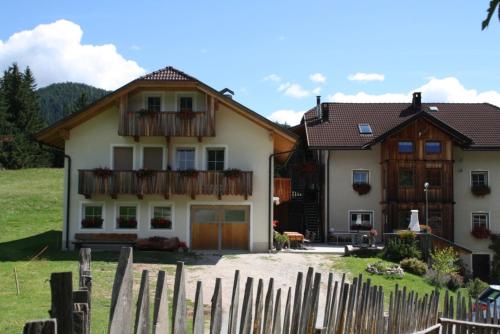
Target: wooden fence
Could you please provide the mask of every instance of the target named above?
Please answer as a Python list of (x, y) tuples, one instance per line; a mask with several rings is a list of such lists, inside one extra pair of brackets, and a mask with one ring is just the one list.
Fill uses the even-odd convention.
[[(352, 283), (347, 283), (345, 273), (340, 281), (334, 281), (332, 272), (328, 276), (326, 296), (322, 297), (320, 293), (322, 275), (309, 268), (307, 273), (298, 272), (294, 289), (274, 288), (274, 279), (270, 278), (265, 290), (264, 280), (248, 277), (245, 282), (244, 294), (240, 297), (240, 272), (236, 270), (231, 290), (223, 288), (221, 279), (217, 278), (210, 304), (209, 318), (205, 319), (202, 281), (197, 281), (193, 313), (189, 317), (187, 310), (185, 267), (182, 262), (177, 262), (170, 313), (165, 271), (158, 271), (151, 321), (150, 316), (150, 273), (145, 269), (142, 274), (137, 302), (133, 300), (132, 248), (122, 248), (113, 285), (108, 330), (108, 334), (188, 333), (188, 323), (192, 323), (192, 333), (288, 334), (317, 333), (339, 334), (356, 333), (364, 334), (395, 333), (500, 333), (500, 326), (491, 324), (492, 320), (499, 321), (496, 314), (484, 319), (490, 323), (470, 323), (470, 319), (480, 319), (480, 312), (470, 313), (472, 305), (469, 300), (469, 313), (465, 312), (465, 299), (459, 296), (456, 308), (452, 297), (446, 295), (443, 314), (438, 313), (439, 291), (421, 296), (417, 293), (397, 286), (389, 296), (389, 309), (384, 312), (384, 292), (381, 286), (372, 285), (370, 279), (364, 280), (362, 276), (354, 278)], [(79, 290), (72, 292), (71, 273), (54, 273), (51, 277), (52, 300), (51, 319), (25, 323), (24, 334), (84, 333), (89, 334), (91, 321), (91, 301), (90, 251), (83, 248), (81, 252)], [(222, 310), (223, 291), (231, 291), (229, 310)], [(319, 309), (319, 298), (326, 298), (325, 308)], [(228, 311), (227, 322), (223, 322), (223, 311)], [(455, 316), (469, 320), (451, 320)], [(133, 316), (134, 304), (136, 311)]]

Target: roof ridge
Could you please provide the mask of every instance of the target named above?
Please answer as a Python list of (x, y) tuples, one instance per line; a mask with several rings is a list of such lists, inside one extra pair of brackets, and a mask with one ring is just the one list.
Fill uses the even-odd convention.
[[(192, 76), (170, 65), (168, 65), (163, 68), (156, 70), (139, 77), (135, 80), (163, 80), (160, 78), (155, 78), (155, 76), (167, 75), (169, 71), (170, 72), (182, 78), (182, 80), (187, 80), (198, 81), (199, 83), (199, 80)], [(167, 79), (162, 79), (165, 80), (169, 80)]]

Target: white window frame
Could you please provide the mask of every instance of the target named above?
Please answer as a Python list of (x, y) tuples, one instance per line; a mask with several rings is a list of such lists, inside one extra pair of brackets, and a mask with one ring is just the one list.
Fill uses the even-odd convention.
[(163, 154), (162, 163), (162, 170), (166, 170), (167, 160), (167, 153), (168, 153), (167, 149), (165, 145), (153, 144), (144, 144), (140, 145), (140, 168), (144, 168), (144, 149), (147, 148), (162, 148), (162, 156)]
[[(105, 202), (97, 201), (92, 201), (86, 200), (84, 201), (80, 201), (79, 210), (78, 231), (101, 231), (105, 229), (106, 219), (106, 209)], [(84, 218), (84, 206), (87, 205), (100, 205), (102, 208), (102, 215), (103, 223), (101, 227), (102, 228), (83, 228), (81, 223)]]
[(368, 176), (368, 180), (367, 184), (372, 184), (370, 183), (371, 177), (371, 171), (368, 169), (364, 169), (360, 168), (358, 169), (353, 169), (351, 173), (351, 184), (354, 184), (354, 173), (357, 172), (366, 172)]
[(204, 170), (208, 170), (208, 154), (207, 150), (210, 149), (224, 149), (224, 170), (228, 168), (229, 164), (228, 163), (228, 145), (204, 145), (203, 148), (203, 161), (204, 165), (203, 168)]
[(159, 91), (154, 91), (150, 92), (144, 92), (143, 95), (143, 109), (146, 110), (148, 109), (148, 98), (151, 97), (159, 97), (160, 99), (160, 111), (163, 111), (164, 109), (165, 104), (165, 100), (163, 96), (163, 92)]
[[(140, 206), (138, 202), (115, 202), (114, 214), (113, 225), (113, 230), (116, 231), (137, 231), (139, 228), (141, 222), (140, 221)], [(137, 224), (136, 228), (119, 228), (117, 224), (117, 219), (119, 216), (119, 208), (122, 206), (135, 206), (136, 208), (136, 218)]]
[(490, 224), (491, 216), (489, 211), (474, 211), (472, 212), (471, 213), (471, 231), (473, 230), (474, 226), (474, 215), (486, 215), (487, 219), (487, 223), (486, 228), (488, 229), (490, 228)]
[(175, 95), (175, 101), (176, 111), (180, 111), (180, 98), (183, 97), (188, 97), (192, 98), (192, 104), (193, 108), (192, 111), (194, 112), (198, 111), (197, 99), (197, 95), (199, 95), (195, 92), (176, 92)]
[(348, 210), (348, 231), (351, 232), (355, 230), (351, 230), (351, 214), (356, 213), (366, 214), (370, 214), (371, 218), (371, 222), (372, 228), (375, 228), (375, 217), (374, 210), (370, 210), (361, 209), (357, 210)]
[(115, 168), (114, 163), (114, 148), (117, 147), (131, 147), (133, 151), (133, 170), (137, 169), (137, 148), (135, 144), (111, 144), (110, 147), (110, 165), (112, 170), (116, 169)]
[(471, 170), (470, 173), (470, 179), (469, 177), (470, 183), (471, 188), (473, 185), (472, 174), (475, 173), (486, 173), (487, 175), (487, 181), (486, 185), (489, 186), (491, 182), (489, 170), (481, 169), (477, 169), (479, 170)]
[[(150, 202), (149, 204), (148, 213), (149, 211), (148, 220), (148, 230), (151, 231), (158, 232), (162, 231), (170, 234), (175, 232), (175, 206), (174, 202), (168, 201), (163, 201), (161, 202)], [(169, 229), (158, 229), (152, 228), (151, 223), (151, 221), (154, 215), (154, 207), (165, 207), (168, 206), (171, 208), (171, 228)]]
[(173, 146), (173, 170), (178, 170), (177, 151), (179, 149), (186, 148), (190, 148), (194, 149), (195, 154), (194, 152), (195, 158), (194, 167), (196, 170), (200, 170), (198, 163), (198, 147), (197, 145), (189, 144), (177, 144)]

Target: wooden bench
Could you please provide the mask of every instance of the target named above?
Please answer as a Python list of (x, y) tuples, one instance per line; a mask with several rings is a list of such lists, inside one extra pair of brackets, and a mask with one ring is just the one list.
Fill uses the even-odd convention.
[(137, 241), (137, 234), (125, 233), (75, 233), (75, 240), (71, 242), (74, 244), (76, 249), (80, 249), (85, 245), (117, 245), (130, 246), (134, 247)]

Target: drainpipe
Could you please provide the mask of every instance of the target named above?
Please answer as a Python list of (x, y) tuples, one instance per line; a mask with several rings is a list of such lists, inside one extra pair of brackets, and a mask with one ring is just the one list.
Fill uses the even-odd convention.
[(286, 151), (273, 153), (269, 155), (269, 159), (268, 163), (269, 169), (268, 192), (268, 220), (269, 224), (268, 229), (268, 250), (271, 252), (273, 248), (272, 245), (272, 228), (273, 230), (272, 223), (273, 218), (272, 216), (273, 196), (272, 189), (273, 183), (272, 185), (273, 179), (273, 158), (277, 155), (286, 154), (291, 153), (297, 151), (297, 148), (292, 150)]

